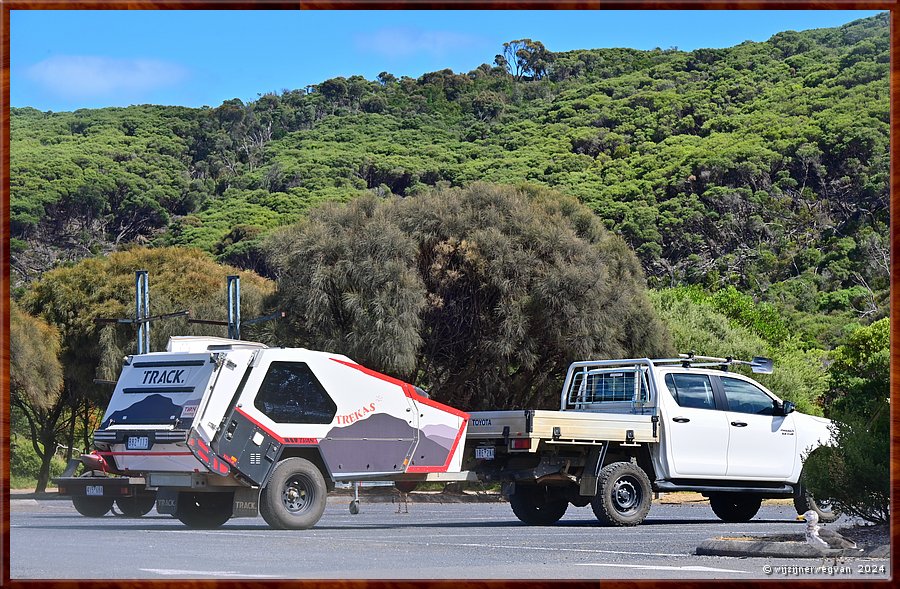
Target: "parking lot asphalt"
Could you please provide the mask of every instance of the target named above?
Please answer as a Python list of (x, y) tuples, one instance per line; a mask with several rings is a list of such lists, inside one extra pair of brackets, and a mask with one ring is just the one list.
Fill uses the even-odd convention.
[(261, 518), (231, 520), (218, 530), (190, 530), (171, 517), (151, 513), (137, 520), (121, 517), (83, 518), (65, 501), (48, 501), (22, 498), (11, 501), (10, 526), (10, 578), (15, 579), (395, 579), (764, 579), (778, 577), (797, 579), (849, 578), (859, 580), (886, 580), (891, 573), (888, 558), (743, 558), (696, 555), (696, 548), (707, 538), (803, 532), (791, 506), (765, 504), (755, 520), (742, 524), (720, 522), (705, 503), (655, 504), (643, 525), (630, 528), (600, 527), (589, 508), (570, 508), (565, 517), (555, 526), (532, 527), (519, 523), (506, 503), (362, 503), (359, 515), (350, 514), (347, 496), (331, 497), (323, 519), (310, 531), (270, 530)]

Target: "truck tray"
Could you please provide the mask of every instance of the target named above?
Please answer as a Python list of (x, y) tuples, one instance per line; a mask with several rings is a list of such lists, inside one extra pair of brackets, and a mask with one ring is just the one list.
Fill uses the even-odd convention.
[(605, 414), (573, 411), (523, 410), (519, 411), (496, 411), (472, 412), (467, 437), (474, 440), (496, 439), (505, 437), (543, 440), (549, 443), (601, 443), (605, 441), (632, 442), (655, 442), (659, 440), (656, 424), (651, 415)]

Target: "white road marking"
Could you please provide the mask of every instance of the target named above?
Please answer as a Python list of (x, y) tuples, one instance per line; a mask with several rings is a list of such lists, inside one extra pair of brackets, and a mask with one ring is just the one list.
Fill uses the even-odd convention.
[(153, 573), (168, 576), (180, 576), (223, 577), (268, 578), (279, 578), (274, 575), (268, 575), (250, 574), (231, 571), (203, 571), (191, 570), (169, 569), (142, 569), (140, 571)]
[(572, 563), (578, 566), (615, 567), (644, 569), (651, 570), (685, 571), (700, 572), (723, 572), (745, 574), (750, 574), (749, 571), (725, 569), (694, 565), (684, 566), (645, 565), (627, 564), (595, 563)]
[[(397, 540), (386, 538), (381, 538), (371, 541), (380, 544), (414, 544), (419, 547), (428, 546), (453, 547), (472, 547), (496, 549), (528, 550), (539, 551), (589, 553), (598, 554), (617, 554), (670, 557), (685, 557), (693, 555), (685, 554), (642, 552), (572, 548), (552, 546), (534, 546), (495, 544), (423, 542), (419, 541)], [(169, 534), (174, 533), (189, 534), (208, 534), (218, 536), (270, 537), (278, 533), (270, 530), (262, 530), (256, 533), (252, 532), (237, 532), (222, 530), (207, 531), (199, 530), (146, 530)], [(328, 541), (340, 540), (343, 538), (327, 537)], [(291, 533), (282, 533), (281, 536), (292, 537)], [(351, 537), (342, 539), (351, 542), (356, 539)], [(298, 539), (303, 539), (296, 536), (293, 536)]]

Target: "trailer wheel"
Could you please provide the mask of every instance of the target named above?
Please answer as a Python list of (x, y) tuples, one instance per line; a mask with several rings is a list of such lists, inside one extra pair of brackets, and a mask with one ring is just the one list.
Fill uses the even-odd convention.
[(327, 494), (326, 483), (319, 469), (311, 462), (303, 458), (293, 457), (280, 461), (275, 468), (267, 485), (262, 492), (261, 501), (266, 507), (259, 510), (268, 524), (275, 529), (309, 529), (317, 523), (325, 510)]
[(636, 526), (645, 520), (651, 506), (652, 494), (650, 482), (645, 472), (638, 465), (628, 462), (615, 462), (605, 467), (600, 471), (598, 479), (598, 492), (591, 501), (592, 509), (600, 524), (612, 526)]
[(514, 493), (508, 498), (513, 511), (519, 520), (528, 525), (550, 525), (556, 523), (565, 513), (568, 507), (568, 501), (565, 497), (555, 498), (550, 497), (546, 486), (538, 485), (521, 485), (517, 484)]
[(155, 494), (142, 494), (140, 495), (134, 495), (130, 497), (120, 497), (115, 500), (115, 504), (121, 511), (123, 516), (131, 518), (139, 518), (149, 513), (155, 504)]
[(175, 517), (190, 528), (199, 529), (211, 529), (220, 527), (232, 517), (232, 511), (233, 493), (223, 492), (196, 493), (184, 492), (179, 494), (177, 511)]
[(745, 493), (725, 493), (711, 493), (709, 496), (710, 505), (715, 514), (722, 520), (728, 522), (746, 522), (753, 518), (757, 513), (761, 505), (762, 499), (760, 495)]
[(78, 496), (73, 496), (72, 501), (73, 505), (78, 513), (86, 517), (101, 517), (107, 514), (113, 506), (114, 499), (110, 497)]

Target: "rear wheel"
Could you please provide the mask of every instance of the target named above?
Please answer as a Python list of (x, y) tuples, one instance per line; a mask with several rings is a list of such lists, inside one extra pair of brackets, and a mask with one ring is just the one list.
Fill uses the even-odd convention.
[(265, 506), (260, 509), (262, 516), (271, 527), (278, 529), (306, 529), (315, 525), (321, 517), (326, 506), (327, 488), (323, 475), (315, 465), (306, 459), (296, 457), (283, 460), (276, 466), (267, 485), (263, 490), (260, 503)]
[(211, 529), (220, 527), (232, 517), (232, 510), (233, 494), (228, 492), (222, 493), (215, 492), (205, 493), (188, 493), (179, 493), (177, 512), (174, 516), (191, 529)]
[[(115, 498), (103, 496), (92, 496), (84, 495), (82, 496), (72, 496), (73, 505), (78, 513), (86, 517), (101, 517), (107, 514), (111, 510)], [(104, 479), (108, 477), (99, 471), (92, 471), (88, 470), (80, 475), (79, 478)]]
[(515, 493), (509, 497), (510, 504), (515, 515), (524, 523), (531, 525), (550, 525), (562, 518), (568, 507), (568, 501), (564, 496), (553, 497), (549, 488), (542, 485), (520, 485), (516, 484)]
[(149, 494), (145, 495), (136, 495), (129, 497), (120, 497), (115, 500), (116, 505), (125, 517), (134, 518), (142, 517), (151, 511), (155, 503), (155, 494)]
[(709, 496), (710, 506), (716, 515), (722, 520), (728, 522), (746, 522), (753, 518), (757, 513), (761, 505), (762, 498), (758, 495), (743, 493), (714, 493)]
[(598, 492), (591, 501), (592, 510), (599, 521), (604, 525), (617, 526), (632, 526), (640, 524), (646, 517), (651, 506), (652, 492), (649, 479), (644, 471), (638, 465), (628, 462), (617, 462), (604, 467), (600, 472), (598, 479)]
[(74, 496), (72, 498), (73, 505), (78, 513), (87, 517), (101, 517), (107, 514), (113, 506), (114, 499), (110, 497)]

